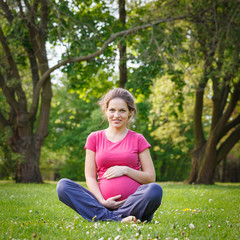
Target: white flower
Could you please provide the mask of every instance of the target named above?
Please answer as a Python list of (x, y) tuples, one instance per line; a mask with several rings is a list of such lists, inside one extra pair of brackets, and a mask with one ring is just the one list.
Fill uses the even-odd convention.
[(212, 202), (213, 200), (214, 199), (209, 199), (209, 202)]
[(94, 225), (95, 228), (99, 228), (98, 227), (100, 223), (97, 223), (97, 221)]
[(118, 235), (113, 239), (116, 240), (120, 239), (120, 235)]
[(194, 224), (190, 223), (189, 227), (191, 228), (189, 229), (194, 229), (195, 228)]
[(32, 210), (29, 210), (29, 213), (32, 213)]

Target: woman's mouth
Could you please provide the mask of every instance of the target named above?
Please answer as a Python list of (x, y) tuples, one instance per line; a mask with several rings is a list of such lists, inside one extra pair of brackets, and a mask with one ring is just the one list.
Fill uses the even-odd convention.
[(121, 120), (113, 120), (114, 123), (120, 123)]

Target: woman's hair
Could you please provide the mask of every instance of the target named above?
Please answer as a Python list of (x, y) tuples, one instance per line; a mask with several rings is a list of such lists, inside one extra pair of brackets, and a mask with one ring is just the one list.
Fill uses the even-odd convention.
[(133, 96), (128, 90), (121, 88), (115, 88), (106, 93), (106, 95), (99, 101), (99, 105), (100, 105), (103, 112), (105, 112), (108, 107), (109, 103), (112, 99), (119, 98), (125, 101), (127, 105), (130, 112), (132, 113), (130, 118), (133, 118), (137, 111)]

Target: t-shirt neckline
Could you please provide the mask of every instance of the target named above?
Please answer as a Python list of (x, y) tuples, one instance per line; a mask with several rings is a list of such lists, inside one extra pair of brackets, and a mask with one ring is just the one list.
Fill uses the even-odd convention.
[(106, 129), (102, 130), (104, 131), (104, 135), (105, 139), (111, 143), (115, 144), (116, 143), (120, 143), (121, 142), (126, 138), (130, 131), (131, 130), (127, 129), (127, 133), (126, 134), (121, 140), (114, 142), (108, 139), (106, 135)]

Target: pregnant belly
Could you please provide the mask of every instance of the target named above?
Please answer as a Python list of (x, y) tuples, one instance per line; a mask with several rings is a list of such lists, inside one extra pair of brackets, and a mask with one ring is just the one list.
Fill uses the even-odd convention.
[(123, 200), (125, 199), (136, 191), (141, 184), (130, 178), (126, 176), (121, 176), (121, 177), (110, 179), (102, 179), (99, 183), (99, 187), (104, 198), (105, 199), (109, 199), (107, 198), (113, 197), (120, 194), (121, 196), (122, 197), (116, 200), (118, 201)]

